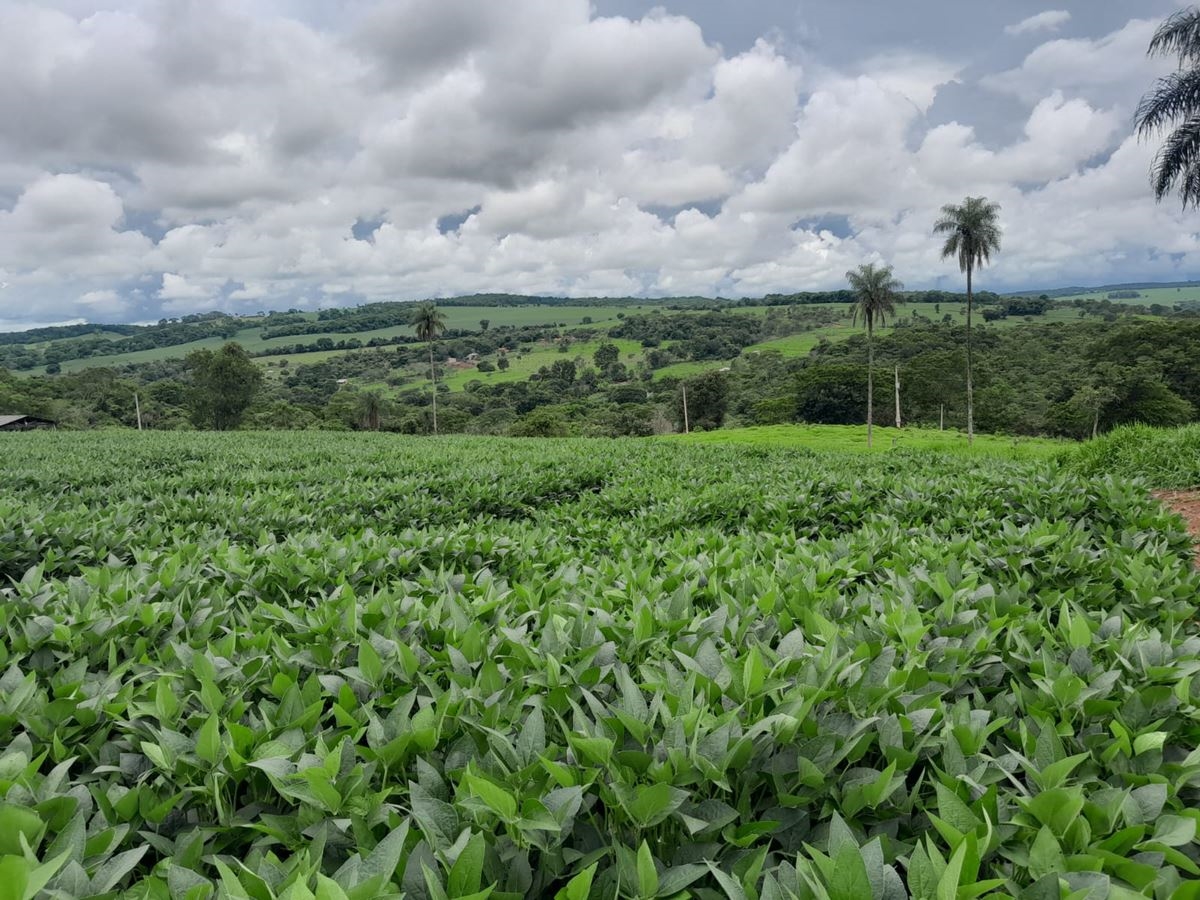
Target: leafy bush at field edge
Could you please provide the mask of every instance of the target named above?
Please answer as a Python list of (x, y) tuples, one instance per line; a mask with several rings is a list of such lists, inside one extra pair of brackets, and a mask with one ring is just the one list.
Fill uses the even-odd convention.
[(1082, 446), (1067, 462), (1067, 467), (1085, 476), (1111, 475), (1124, 478), (1144, 478), (1152, 487), (1178, 489), (1200, 486), (1200, 426), (1194, 425), (1174, 429), (1135, 425), (1121, 427)]

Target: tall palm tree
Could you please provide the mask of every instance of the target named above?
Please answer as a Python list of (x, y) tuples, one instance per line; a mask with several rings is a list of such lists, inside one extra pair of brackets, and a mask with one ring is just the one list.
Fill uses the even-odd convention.
[(948, 204), (942, 207), (942, 216), (934, 225), (934, 234), (947, 236), (941, 252), (943, 258), (957, 257), (960, 268), (967, 276), (966, 357), (967, 420), (968, 442), (974, 441), (971, 323), (973, 296), (973, 271), (990, 261), (991, 255), (999, 252), (1001, 234), (998, 222), (999, 205), (982, 197), (966, 197), (961, 205)]
[(434, 303), (428, 301), (419, 304), (414, 315), (413, 324), (417, 338), (428, 343), (431, 372), (433, 434), (438, 434), (436, 398), (437, 389), (436, 376), (436, 369), (434, 364), (433, 343), (439, 335), (443, 333), (446, 327), (445, 316)]
[(1178, 56), (1178, 70), (1157, 80), (1152, 90), (1143, 97), (1135, 115), (1139, 138), (1168, 128), (1173, 129), (1156, 155), (1151, 171), (1151, 184), (1159, 202), (1173, 187), (1177, 188), (1184, 206), (1200, 206), (1200, 8), (1192, 7), (1175, 12), (1158, 28), (1149, 45), (1148, 54), (1152, 56)]
[(854, 325), (861, 319), (865, 323), (867, 330), (868, 357), (867, 422), (867, 447), (872, 447), (873, 427), (873, 368), (874, 364), (873, 331), (876, 324), (885, 325), (887, 317), (894, 314), (894, 305), (903, 286), (893, 275), (892, 266), (876, 267), (875, 263), (863, 264), (856, 270), (847, 272), (846, 277), (856, 297), (852, 308)]

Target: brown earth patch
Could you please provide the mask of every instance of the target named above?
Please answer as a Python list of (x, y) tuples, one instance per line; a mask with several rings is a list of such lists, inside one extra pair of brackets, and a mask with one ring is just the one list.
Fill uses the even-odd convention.
[(1154, 496), (1184, 519), (1195, 544), (1195, 559), (1197, 567), (1200, 568), (1200, 490), (1162, 490), (1152, 492)]

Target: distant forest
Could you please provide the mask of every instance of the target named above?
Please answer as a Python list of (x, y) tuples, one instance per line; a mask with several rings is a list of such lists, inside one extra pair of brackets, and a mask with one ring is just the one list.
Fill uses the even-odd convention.
[[(685, 386), (690, 429), (795, 422), (855, 424), (865, 421), (866, 343), (863, 334), (836, 323), (846, 320), (842, 293), (775, 295), (753, 304), (742, 301), (641, 301), (605, 325), (497, 327), (446, 331), (432, 344), (440, 432), (521, 435), (644, 435), (682, 429)], [(220, 363), (247, 382), (245, 405), (220, 427), (307, 429), (380, 429), (419, 434), (432, 431), (429, 348), (407, 331), (376, 346), (335, 347), (312, 362), (255, 360), (231, 343), (225, 356), (186, 349), (183, 338), (231, 336), (251, 323), (278, 334), (317, 326), (350, 331), (409, 321), (413, 305), (384, 303), (304, 317), (293, 311), (246, 320), (206, 313), (139, 329), (116, 342), (180, 342), (180, 354), (151, 362), (110, 367), (97, 365), (74, 374), (31, 376), (0, 368), (0, 410), (45, 415), (68, 427), (137, 426), (139, 407), (144, 428), (213, 427), (212, 391), (220, 391)], [(979, 431), (1081, 438), (1129, 421), (1170, 424), (1197, 421), (1200, 405), (1200, 318), (1193, 310), (1157, 310), (1103, 300), (1075, 301), (1061, 308), (1048, 298), (982, 296), (979, 313), (998, 324), (975, 331), (976, 418)], [(960, 429), (964, 416), (962, 295), (922, 293), (909, 296), (934, 305), (902, 313), (891, 332), (875, 336), (876, 375), (875, 422), (894, 420), (893, 380), (899, 376), (903, 424)], [(86, 334), (69, 334), (67, 344), (5, 345), (7, 350), (37, 353), (44, 364), (61, 347), (87, 341)], [(522, 376), (488, 382), (488, 374), (525, 365)], [(795, 339), (809, 349), (786, 352)]]

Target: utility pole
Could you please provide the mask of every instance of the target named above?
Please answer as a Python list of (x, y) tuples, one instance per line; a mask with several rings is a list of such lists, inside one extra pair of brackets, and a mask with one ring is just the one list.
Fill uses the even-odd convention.
[(139, 432), (143, 430), (142, 418), (140, 408), (140, 401), (136, 391), (134, 397), (138, 428)]
[(897, 429), (901, 428), (901, 414), (900, 391), (900, 382), (898, 368), (898, 364), (895, 368), (895, 424)]
[(684, 421), (685, 434), (689, 434), (689, 425), (687, 400), (686, 381), (681, 382), (682, 392), (683, 413)]

